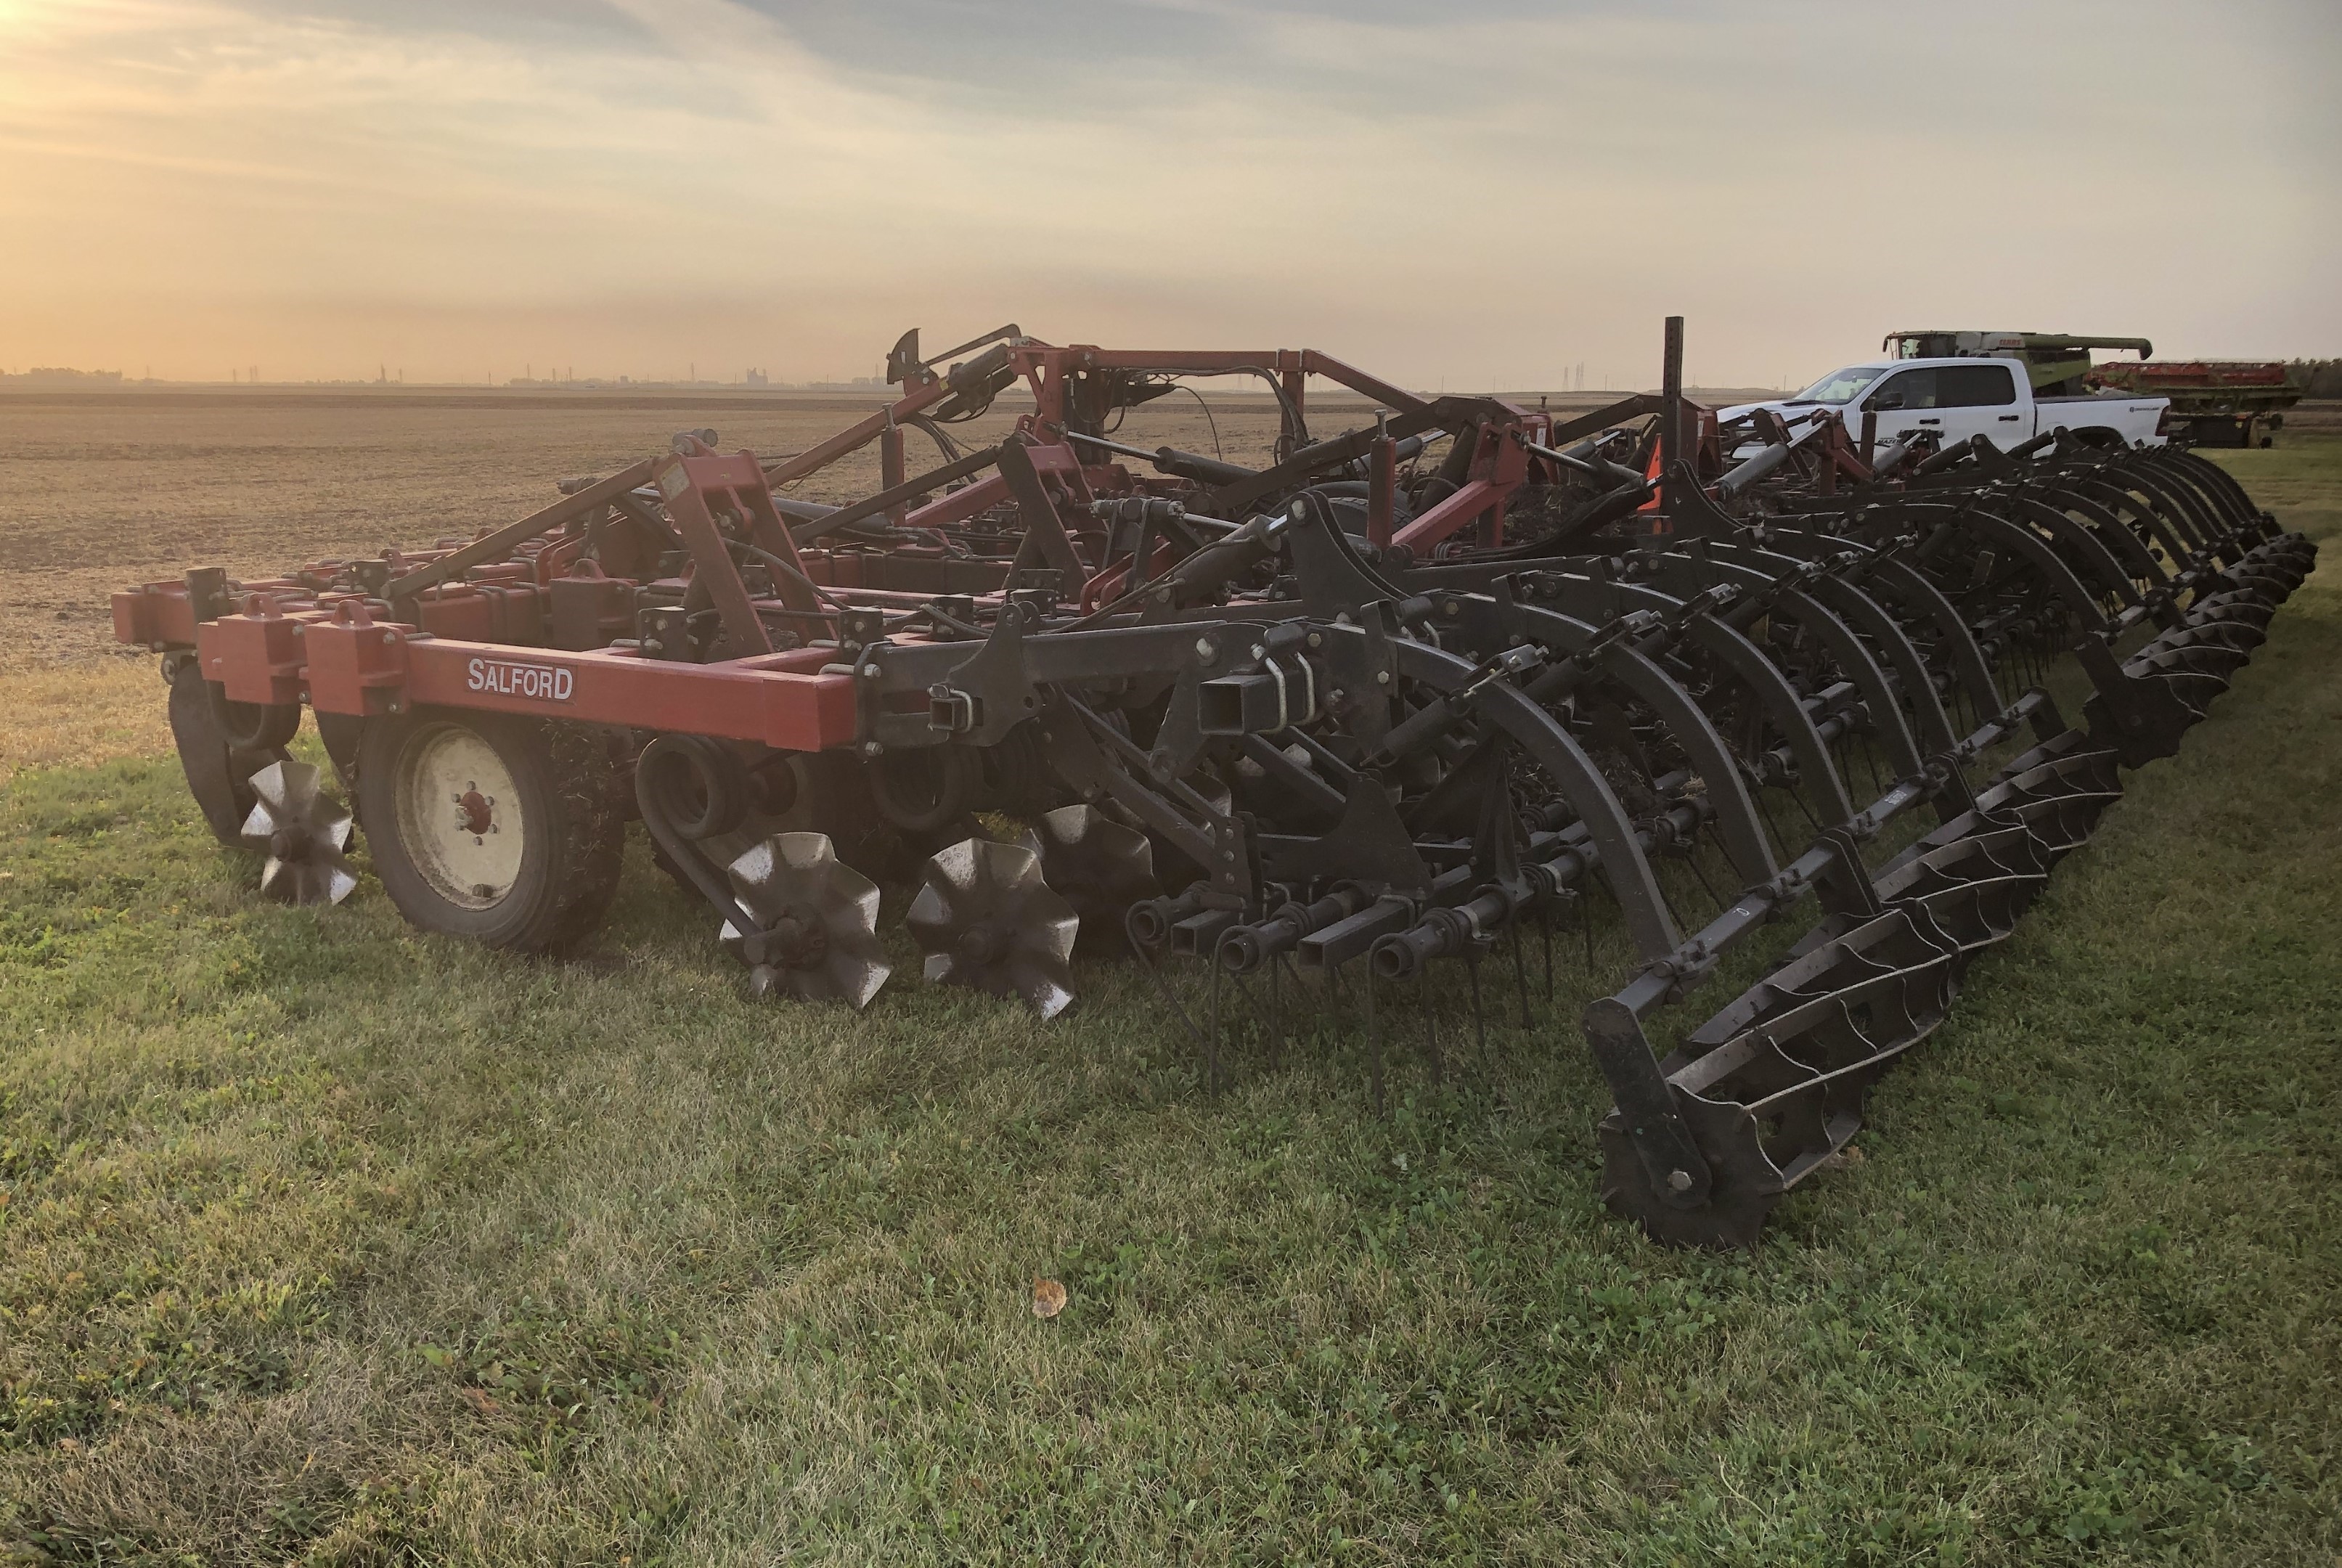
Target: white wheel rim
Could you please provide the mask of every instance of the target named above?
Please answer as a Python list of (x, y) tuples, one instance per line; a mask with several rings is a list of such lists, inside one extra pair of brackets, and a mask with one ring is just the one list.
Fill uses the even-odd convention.
[(411, 862), (440, 897), (469, 911), (490, 909), (509, 894), (519, 874), (528, 828), (518, 791), (500, 755), (481, 735), (466, 727), (444, 724), (420, 734), (402, 753), (395, 783), (399, 836)]

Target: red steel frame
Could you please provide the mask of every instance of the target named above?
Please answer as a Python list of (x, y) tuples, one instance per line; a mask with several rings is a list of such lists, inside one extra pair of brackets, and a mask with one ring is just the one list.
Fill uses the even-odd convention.
[[(329, 714), (369, 716), (423, 704), (522, 714), (655, 731), (692, 733), (801, 752), (851, 746), (862, 736), (854, 681), (833, 645), (775, 650), (764, 633), (760, 607), (810, 622), (809, 635), (835, 636), (835, 616), (797, 581), (778, 581), (779, 603), (751, 601), (735, 572), (717, 570), (708, 586), (742, 656), (705, 664), (654, 659), (631, 647), (573, 650), (435, 634), (386, 616), (384, 598), (318, 591), (294, 577), (245, 584), (236, 610), (202, 620), (185, 583), (152, 583), (113, 597), (116, 638), (160, 650), (190, 648), (234, 702), (306, 704)], [(760, 468), (749, 454), (690, 451), (635, 466), (478, 541), (390, 557), (407, 581), (465, 574), (420, 590), (434, 603), (481, 597), (482, 624), (493, 624), (496, 594), (546, 589), (570, 572), (583, 539), (543, 535), (648, 480), (696, 560), (728, 562), (713, 518), (718, 509), (741, 515), (752, 542), (816, 581), (845, 575), (823, 552), (801, 557), (770, 494), (877, 440), (888, 487), (902, 483), (902, 424), (954, 394), (947, 380), (920, 366), (896, 401), (800, 454)], [(1089, 345), (1053, 346), (1020, 337), (1007, 345), (1008, 363), (1030, 388), (1036, 406), (1016, 422), (1034, 471), (1069, 503), (1136, 491), (1142, 483), (1118, 464), (1086, 464), (1065, 433), (1069, 379), (1080, 372), (1118, 371), (1202, 375), (1248, 373), (1275, 377), (1286, 398), (1280, 453), (1297, 445), (1307, 377), (1322, 376), (1406, 415), (1427, 416), (1432, 404), (1317, 351), (1111, 351)], [(1526, 482), (1561, 477), (1523, 444), (1545, 442), (1556, 427), (1546, 414), (1478, 400), (1514, 417), (1480, 424), (1463, 485), (1395, 532), (1389, 528), (1390, 442), (1368, 454), (1376, 500), (1368, 540), (1426, 553), (1476, 522), (1481, 544), (1501, 544), (1506, 500)], [(889, 514), (903, 528), (934, 528), (966, 520), (1012, 499), (1009, 479), (998, 472), (919, 507)], [(835, 585), (826, 596), (840, 604), (907, 608), (934, 596)], [(1095, 602), (1118, 567), (1088, 579), (1083, 597)]]

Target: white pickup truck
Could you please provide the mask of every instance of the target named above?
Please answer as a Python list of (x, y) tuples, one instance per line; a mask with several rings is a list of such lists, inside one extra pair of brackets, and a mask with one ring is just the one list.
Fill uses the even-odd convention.
[(2081, 439), (2108, 445), (2142, 446), (2161, 444), (2168, 399), (2113, 394), (2035, 397), (2026, 364), (2014, 358), (1909, 358), (1840, 368), (1789, 399), (1734, 406), (1717, 411), (1726, 424), (1761, 408), (1772, 410), (1790, 424), (1793, 436), (1819, 411), (1837, 412), (1855, 438), (1861, 438), (1866, 414), (1876, 413), (1877, 441), (1882, 449), (1913, 431), (1936, 431), (1948, 448), (1980, 434), (2004, 451), (2061, 427)]

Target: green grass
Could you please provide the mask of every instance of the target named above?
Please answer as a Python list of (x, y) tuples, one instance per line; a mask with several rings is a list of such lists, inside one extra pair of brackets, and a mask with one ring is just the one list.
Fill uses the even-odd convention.
[[(209, 843), (167, 758), (19, 774), (0, 808), (0, 1533), (29, 1563), (1444, 1562), (2332, 1563), (2342, 1544), (2342, 1132), (2334, 1068), (2342, 1004), (2342, 441), (2233, 457), (2257, 493), (2328, 541), (2328, 562), (2179, 758), (2148, 768), (2012, 939), (1976, 972), (1950, 1024), (1874, 1093), (1859, 1160), (1795, 1193), (1754, 1255), (1663, 1253), (1597, 1207), (1593, 1125), (1605, 1104), (1562, 1002), (1535, 1037), (1498, 1029), (1485, 1064), (1451, 1037), (1446, 1089), (1409, 1066), (1389, 1117), (1366, 1105), (1355, 1040), (1331, 1020), (1272, 1073), (1256, 1051), (1215, 1099), (1156, 997), (1127, 967), (1086, 968), (1077, 1012), (1045, 1027), (1009, 1006), (899, 979), (868, 1014), (749, 1004), (703, 920), (641, 858), (596, 953), (568, 964), (505, 958), (408, 931), (371, 883), (338, 910), (285, 911), (255, 898), (254, 867)], [(1062, 1317), (1030, 1315), (1035, 1275), (1069, 1285)]]

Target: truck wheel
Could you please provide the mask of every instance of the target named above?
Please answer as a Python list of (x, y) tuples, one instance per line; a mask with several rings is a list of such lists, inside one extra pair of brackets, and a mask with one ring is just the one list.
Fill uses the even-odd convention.
[(400, 914), (421, 929), (471, 937), (491, 947), (529, 953), (558, 951), (586, 936), (599, 924), (616, 889), (624, 826), (612, 797), (612, 771), (606, 745), (588, 729), (510, 715), (424, 708), (366, 724), (357, 766), (359, 817), (377, 874)]

